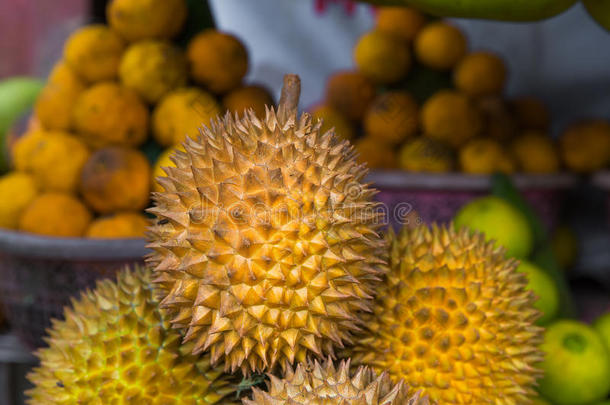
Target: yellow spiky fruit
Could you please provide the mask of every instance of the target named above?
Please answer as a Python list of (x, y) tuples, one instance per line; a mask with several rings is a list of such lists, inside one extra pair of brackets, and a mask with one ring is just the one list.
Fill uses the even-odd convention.
[(356, 162), (354, 149), (331, 131), (322, 133), (321, 122), (314, 122), (308, 114), (296, 117), (300, 82), (296, 76), (287, 76), (278, 110), (268, 109), (265, 120), (259, 120), (252, 111), (239, 119), (228, 115), (204, 129), (198, 140), (186, 140), (185, 151), (174, 154), (175, 167), (166, 168), (168, 177), (159, 180), (165, 191), (155, 195), (156, 206), (149, 211), (157, 216), (157, 225), (151, 229), (151, 248), (155, 251), (149, 260), (157, 275), (157, 282), (165, 294), (161, 305), (172, 313), (172, 325), (187, 331), (185, 341), (194, 342), (194, 353), (210, 350), (213, 363), (224, 358), (227, 369), (234, 371), (240, 369), (245, 373), (268, 370), (285, 362), (304, 361), (309, 353), (321, 356), (332, 355), (335, 347), (342, 347), (361, 326), (360, 311), (369, 311), (372, 305), (372, 295), (384, 269), (384, 242), (377, 232), (382, 216), (372, 198), (375, 192), (362, 182), (367, 170)]
[(434, 401), (440, 404), (488, 404), (501, 405), (530, 404), (536, 378), (541, 374), (534, 366), (543, 358), (538, 347), (541, 342), (542, 329), (534, 325), (540, 314), (534, 307), (535, 296), (527, 288), (527, 278), (517, 270), (518, 261), (505, 258), (504, 250), (485, 241), (484, 234), (469, 232), (466, 228), (456, 231), (453, 226), (431, 227), (424, 225), (412, 230), (404, 227), (398, 236), (390, 234), (390, 270), (378, 292), (374, 312), (366, 319), (368, 330), (360, 339), (351, 353), (354, 363), (372, 366), (377, 370), (387, 370), (394, 379), (403, 379), (413, 388), (422, 390)]
[(243, 399), (243, 405), (392, 405), (429, 405), (429, 400), (418, 392), (414, 394), (409, 394), (409, 388), (403, 381), (393, 384), (387, 372), (378, 375), (368, 367), (359, 367), (352, 376), (350, 372), (350, 360), (342, 360), (336, 369), (330, 358), (321, 364), (316, 361), (297, 365), (296, 370), (289, 367), (282, 379), (271, 375), (267, 392), (253, 387), (252, 399)]
[(150, 271), (137, 268), (132, 271), (127, 270), (120, 273), (116, 282), (108, 280), (99, 281), (95, 289), (86, 291), (65, 310), (65, 320), (54, 320), (47, 339), (49, 346), (36, 352), (41, 364), (27, 376), (34, 386), (28, 393), (30, 404), (60, 405), (87, 404), (126, 404), (203, 405), (219, 403), (233, 403), (235, 394), (234, 386), (221, 367), (212, 367), (209, 355), (193, 356), (190, 352), (190, 347), (181, 345), (181, 335), (171, 328), (158, 308), (153, 289)]

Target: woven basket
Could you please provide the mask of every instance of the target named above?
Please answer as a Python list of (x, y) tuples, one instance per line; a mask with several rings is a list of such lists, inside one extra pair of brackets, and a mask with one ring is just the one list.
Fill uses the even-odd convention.
[[(415, 211), (423, 222), (448, 223), (463, 205), (476, 198), (490, 193), (492, 184), (490, 176), (461, 174), (457, 173), (441, 174), (430, 174), (410, 173), (402, 171), (372, 171), (367, 179), (379, 192), (377, 199), (382, 203), (388, 222), (396, 228), (415, 219), (409, 215)], [(556, 225), (564, 192), (576, 184), (577, 178), (569, 174), (558, 174), (554, 175), (514, 175), (512, 179), (516, 187), (520, 190), (547, 227), (551, 229)]]
[(62, 317), (63, 309), (80, 290), (94, 286), (96, 280), (114, 276), (116, 272), (126, 266), (142, 262), (147, 252), (144, 239), (106, 240), (94, 240), (70, 238), (53, 238), (43, 237), (9, 231), (0, 231), (0, 297), (9, 323), (15, 334), (30, 348), (42, 347), (45, 331), (51, 324), (51, 318)]

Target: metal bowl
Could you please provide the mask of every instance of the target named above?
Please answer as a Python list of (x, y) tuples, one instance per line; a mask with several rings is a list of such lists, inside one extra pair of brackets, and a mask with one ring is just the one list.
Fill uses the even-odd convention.
[[(372, 171), (367, 178), (379, 191), (377, 198), (382, 204), (389, 223), (396, 228), (414, 219), (409, 215), (415, 211), (423, 222), (448, 223), (461, 207), (473, 199), (490, 193), (492, 186), (491, 176), (454, 173), (433, 174), (429, 173), (412, 173), (401, 171)], [(578, 177), (566, 173), (545, 175), (521, 174), (513, 175), (511, 179), (550, 230), (554, 227), (558, 218), (564, 191), (574, 186)]]
[(112, 239), (104, 240), (72, 238), (59, 238), (45, 237), (10, 231), (0, 230), (0, 297), (9, 323), (13, 330), (28, 347), (35, 348), (44, 344), (42, 339), (46, 330), (51, 324), (51, 318), (61, 317), (64, 308), (79, 291), (94, 286), (96, 280), (114, 276), (117, 271), (129, 265), (143, 263), (144, 256), (148, 253), (144, 239)]

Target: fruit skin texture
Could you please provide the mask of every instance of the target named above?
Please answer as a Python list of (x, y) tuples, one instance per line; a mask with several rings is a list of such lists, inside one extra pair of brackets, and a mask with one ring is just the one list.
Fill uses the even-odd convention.
[(100, 24), (96, 24), (81, 28), (71, 35), (66, 42), (64, 52), (64, 59), (69, 66), (81, 77), (88, 82), (95, 82), (114, 79), (117, 75), (121, 57), (125, 48), (125, 44), (121, 37), (105, 25)]
[(533, 234), (524, 215), (509, 203), (499, 197), (488, 196), (473, 200), (461, 208), (454, 218), (455, 225), (458, 229), (462, 227), (468, 227), (475, 231), (484, 233), (488, 241), (496, 241), (496, 245), (502, 246), (509, 257), (522, 258), (528, 257), (534, 247)]
[(64, 62), (61, 61), (55, 65), (49, 77), (47, 83), (42, 90), (37, 99), (34, 108), (34, 114), (44, 128), (50, 130), (69, 130), (71, 127), (72, 111), (80, 94), (85, 90), (85, 84), (79, 76)]
[(299, 404), (316, 405), (330, 404), (353, 405), (430, 405), (426, 397), (422, 398), (419, 393), (409, 395), (409, 388), (402, 380), (397, 384), (393, 384), (387, 372), (383, 372), (379, 376), (371, 369), (367, 367), (359, 367), (354, 373), (350, 373), (350, 360), (342, 360), (336, 369), (330, 358), (321, 364), (316, 361), (305, 364), (298, 364), (295, 371), (290, 366), (282, 379), (271, 375), (266, 392), (254, 387), (252, 399), (243, 399), (243, 405), (278, 404), (295, 405)]
[(385, 84), (395, 83), (406, 75), (411, 64), (411, 58), (409, 50), (405, 43), (398, 37), (394, 35), (379, 31), (372, 31), (363, 35), (356, 44), (354, 51), (354, 57), (356, 65), (361, 72), (376, 83)]
[(471, 140), (460, 149), (459, 156), (460, 165), (463, 172), (473, 174), (492, 174), (498, 172), (507, 173), (507, 174), (515, 172), (516, 168), (516, 163), (511, 155), (506, 152), (501, 144), (496, 140), (485, 138), (477, 138)]
[(396, 155), (393, 147), (389, 145), (380, 143), (379, 141), (368, 136), (366, 136), (357, 140), (354, 145), (355, 149), (358, 154), (357, 161), (371, 169), (392, 169), (397, 167)]
[(419, 108), (416, 101), (409, 93), (400, 91), (390, 91), (377, 96), (372, 103), (366, 113), (364, 120), (364, 128), (366, 134), (382, 142), (390, 144), (397, 144), (402, 142), (403, 140), (416, 134), (418, 128), (419, 116)]
[(141, 211), (148, 205), (150, 188), (151, 170), (145, 155), (139, 151), (122, 147), (109, 147), (95, 151), (83, 168), (81, 175), (79, 188), (85, 202), (97, 212), (101, 214), (107, 214), (125, 211)]
[(92, 218), (92, 216), (87, 207), (74, 197), (68, 194), (53, 192), (41, 194), (34, 199), (32, 201), (23, 212), (19, 222), (19, 231), (47, 236), (62, 237), (82, 237)]
[(540, 397), (533, 398), (531, 405), (552, 405), (551, 403), (544, 399)]
[(539, 392), (556, 405), (572, 405), (595, 402), (605, 399), (610, 391), (610, 357), (603, 341), (594, 329), (585, 324), (570, 320), (561, 320), (547, 327), (544, 340), (541, 348), (545, 353), (545, 358), (541, 365), (545, 375), (539, 382)]
[(153, 191), (158, 192), (163, 191), (163, 187), (158, 183), (157, 179), (162, 177), (166, 177), (166, 172), (164, 168), (169, 167), (176, 167), (172, 157), (175, 152), (179, 150), (184, 151), (183, 145), (177, 145), (164, 150), (158, 158), (153, 168), (152, 179), (152, 187)]
[(207, 29), (193, 38), (188, 46), (187, 54), (191, 69), (191, 75), (194, 80), (216, 94), (224, 94), (238, 87), (248, 70), (248, 51), (238, 38), (232, 35), (212, 29)]
[(444, 22), (435, 22), (427, 25), (420, 31), (415, 40), (414, 47), (416, 57), (419, 62), (428, 67), (437, 70), (450, 70), (459, 62), (466, 53), (467, 49), (467, 41), (460, 29)]
[(4, 196), (0, 200), (0, 228), (17, 230), (20, 216), (26, 208), (36, 196), (38, 191), (35, 180), (29, 174), (18, 172), (12, 172), (0, 177), (0, 196)]
[(310, 112), (313, 117), (322, 120), (321, 132), (324, 133), (334, 128), (336, 134), (343, 139), (351, 139), (355, 137), (355, 129), (349, 119), (336, 109), (328, 105), (323, 105), (315, 106)]
[(607, 314), (602, 315), (596, 319), (592, 326), (601, 337), (603, 342), (610, 353), (610, 313), (605, 313)]
[(129, 146), (139, 146), (147, 139), (149, 114), (146, 106), (134, 91), (112, 82), (105, 82), (94, 86), (85, 91), (78, 99), (73, 112), (73, 120), (74, 128), (88, 145), (95, 148), (99, 148), (112, 145)]
[(126, 212), (100, 218), (93, 221), (89, 226), (85, 235), (88, 238), (106, 239), (113, 238), (144, 238), (148, 225), (148, 219), (140, 213), (134, 212)]
[(86, 404), (182, 404), (205, 405), (219, 403), (234, 404), (232, 382), (218, 367), (212, 367), (208, 355), (196, 357), (189, 354), (188, 345), (181, 345), (181, 335), (171, 328), (163, 313), (159, 310), (152, 284), (152, 278), (149, 270), (137, 268), (120, 272), (116, 280), (106, 280), (98, 281), (95, 289), (82, 292), (65, 311), (65, 320), (54, 320), (47, 339), (49, 346), (35, 352), (41, 363), (27, 377), (35, 386), (27, 392), (30, 404), (66, 405), (79, 403)]
[(530, 262), (522, 260), (517, 270), (527, 275), (528, 281), (528, 288), (534, 292), (538, 299), (534, 305), (542, 314), (537, 323), (541, 325), (545, 325), (555, 318), (559, 309), (559, 292), (553, 279), (542, 269)]
[(175, 89), (186, 85), (188, 73), (186, 58), (181, 50), (168, 42), (148, 40), (136, 43), (130, 46), (125, 53), (120, 65), (119, 74), (121, 81), (124, 86), (137, 92), (142, 99), (152, 104), (156, 103), (165, 95)]
[(382, 7), (377, 10), (376, 23), (376, 30), (395, 35), (406, 41), (413, 41), (413, 40), (426, 23), (426, 17), (416, 9), (408, 7)]
[(554, 173), (560, 170), (560, 163), (558, 151), (552, 139), (546, 134), (534, 131), (527, 131), (517, 138), (511, 143), (511, 150), (513, 155), (517, 160), (522, 171), (529, 173)]
[(610, 2), (607, 0), (583, 0), (583, 4), (590, 15), (593, 19), (599, 23), (601, 27), (605, 28), (606, 30), (610, 31)]
[(328, 105), (336, 109), (354, 122), (360, 122), (364, 116), (367, 109), (375, 97), (376, 90), (374, 84), (365, 76), (362, 73), (349, 71), (340, 71), (330, 76), (326, 84), (325, 100)]
[(565, 130), (560, 139), (560, 149), (563, 160), (566, 166), (571, 170), (581, 173), (589, 173), (602, 169), (610, 163), (610, 123), (603, 120), (589, 120), (573, 124)]
[(460, 147), (468, 140), (478, 135), (482, 128), (482, 120), (480, 112), (467, 96), (459, 92), (451, 90), (441, 90), (426, 101), (422, 108), (422, 125), (426, 136), (445, 142), (455, 147)]
[(455, 166), (454, 158), (451, 149), (442, 143), (434, 140), (422, 137), (419, 137), (408, 141), (402, 146), (399, 152), (398, 159), (399, 165), (402, 169), (413, 172), (422, 172), (441, 173), (450, 172)]
[(474, 52), (467, 55), (459, 62), (454, 73), (454, 83), (457, 88), (472, 97), (477, 97), (489, 95), (499, 95), (503, 92), (506, 81), (507, 71), (503, 60), (498, 56), (490, 52)]
[(90, 155), (90, 151), (82, 141), (68, 133), (56, 131), (48, 131), (36, 130), (27, 133), (19, 139), (15, 145), (13, 153), (13, 162), (16, 169), (31, 174), (42, 191), (76, 192), (81, 171)]
[(451, 227), (424, 226), (411, 230), (404, 226), (399, 235), (389, 234), (390, 270), (378, 291), (373, 313), (366, 315), (367, 330), (360, 337), (351, 353), (354, 365), (366, 364), (377, 370), (387, 370), (394, 381), (402, 378), (414, 389), (420, 389), (434, 401), (441, 404), (529, 404), (535, 382), (540, 373), (534, 366), (542, 357), (538, 347), (542, 337), (542, 329), (533, 325), (540, 314), (534, 307), (534, 296), (526, 287), (527, 281), (524, 275), (516, 271), (518, 262), (506, 258), (503, 251), (486, 242), (482, 234), (471, 235), (467, 228), (456, 231)]
[(181, 30), (187, 17), (187, 4), (185, 0), (112, 0), (108, 3), (107, 10), (107, 16), (110, 26), (123, 37), (130, 41), (135, 41), (147, 39), (169, 39), (175, 37)]
[(233, 114), (243, 115), (246, 109), (253, 109), (257, 117), (261, 119), (265, 117), (266, 106), (272, 107), (275, 104), (272, 96), (268, 90), (262, 86), (256, 85), (246, 85), (235, 89), (223, 97), (222, 102), (224, 108)]
[(362, 182), (367, 170), (356, 162), (352, 147), (329, 132), (322, 134), (319, 123), (306, 114), (297, 117), (296, 111), (280, 106), (278, 112), (271, 109), (263, 121), (251, 114), (236, 122), (230, 114), (215, 122), (196, 140), (188, 139), (185, 144), (186, 153), (175, 154), (176, 168), (168, 168), (169, 177), (161, 182), (166, 191), (155, 195), (155, 207), (148, 211), (157, 216), (157, 225), (151, 228), (150, 248), (154, 251), (148, 263), (155, 271), (158, 285), (163, 292), (161, 306), (171, 312), (173, 326), (186, 330), (185, 340), (194, 343), (194, 354), (209, 350), (214, 364), (224, 357), (227, 370), (246, 373), (269, 370), (295, 361), (304, 362), (307, 355), (332, 356), (335, 347), (342, 347), (361, 326), (359, 312), (369, 310), (375, 286), (385, 268), (383, 242), (377, 231), (382, 222), (372, 199), (374, 191)]
[(156, 141), (161, 145), (165, 147), (169, 147), (184, 142), (187, 136), (192, 137), (199, 135), (199, 131), (202, 126), (209, 126), (212, 119), (221, 113), (221, 109), (216, 100), (211, 94), (197, 88), (184, 88), (171, 93), (164, 97), (154, 110), (152, 118), (153, 134)]

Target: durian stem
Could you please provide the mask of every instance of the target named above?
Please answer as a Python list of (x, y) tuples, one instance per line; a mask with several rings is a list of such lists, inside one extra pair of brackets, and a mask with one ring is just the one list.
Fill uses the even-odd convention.
[(283, 86), (278, 107), (278, 115), (281, 121), (286, 122), (292, 115), (297, 114), (301, 88), (301, 82), (298, 75), (288, 74), (284, 76)]

